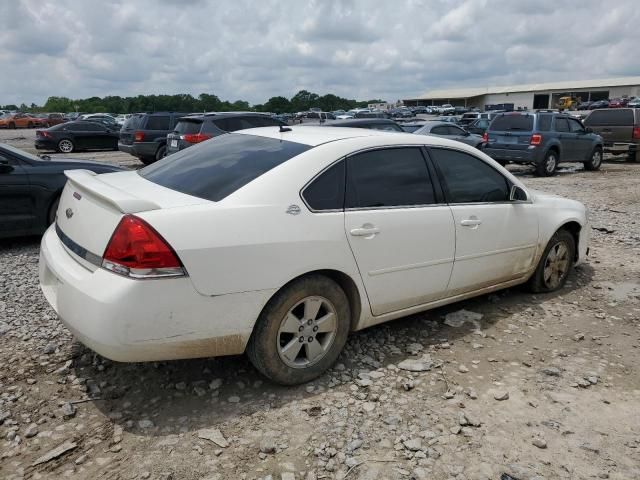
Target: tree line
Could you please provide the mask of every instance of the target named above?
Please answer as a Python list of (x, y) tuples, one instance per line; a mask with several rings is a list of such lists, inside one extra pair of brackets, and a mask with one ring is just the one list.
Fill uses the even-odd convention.
[(29, 106), (25, 104), (17, 105), (10, 104), (0, 107), (4, 109), (35, 113), (40, 112), (72, 112), (76, 111), (89, 113), (106, 112), (119, 114), (126, 113), (164, 111), (193, 112), (222, 111), (250, 111), (280, 113), (294, 113), (300, 111), (307, 111), (311, 108), (317, 107), (323, 111), (348, 110), (354, 108), (365, 107), (369, 103), (378, 103), (382, 100), (358, 101), (337, 96), (333, 94), (320, 95), (305, 90), (301, 90), (289, 99), (283, 96), (272, 97), (263, 104), (250, 105), (248, 101), (240, 100), (232, 101), (222, 100), (216, 95), (203, 93), (195, 97), (190, 94), (160, 95), (140, 95), (133, 97), (110, 96), (102, 97), (93, 97), (82, 99), (71, 99), (66, 97), (52, 96), (48, 98), (44, 105), (40, 106), (33, 103)]

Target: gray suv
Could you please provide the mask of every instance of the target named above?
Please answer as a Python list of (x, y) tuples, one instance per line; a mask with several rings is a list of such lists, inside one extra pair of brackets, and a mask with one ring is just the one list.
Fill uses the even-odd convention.
[(166, 155), (166, 138), (167, 134), (173, 131), (179, 119), (188, 113), (176, 112), (156, 112), (154, 113), (140, 113), (134, 114), (126, 120), (120, 131), (120, 137), (118, 145), (119, 150), (130, 154), (139, 158), (143, 163), (148, 164), (152, 163), (162, 158)]
[(538, 176), (550, 176), (554, 174), (560, 162), (582, 162), (587, 170), (599, 170), (602, 161), (603, 145), (603, 138), (588, 129), (577, 119), (565, 114), (550, 112), (522, 113), (517, 112), (501, 113), (493, 119), (485, 136), (486, 146), (483, 151), (503, 165), (509, 162), (529, 164), (533, 165)]

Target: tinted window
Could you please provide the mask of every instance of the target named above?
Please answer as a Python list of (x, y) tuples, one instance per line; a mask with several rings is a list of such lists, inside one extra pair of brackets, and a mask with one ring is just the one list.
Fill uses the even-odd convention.
[(404, 131), (399, 127), (393, 124), (371, 124), (367, 126), (364, 128), (374, 129), (372, 130), (389, 131)]
[(492, 202), (507, 201), (509, 197), (509, 186), (504, 176), (483, 161), (468, 154), (453, 150), (441, 149), (431, 149), (430, 153), (440, 170), (444, 181), (449, 203)]
[(578, 132), (583, 131), (583, 127), (581, 123), (578, 121), (574, 119), (567, 119), (569, 126), (571, 132)]
[(282, 123), (277, 120), (264, 116), (266, 117), (257, 117), (249, 118), (248, 120), (256, 127), (278, 126)]
[[(230, 132), (251, 128), (255, 128), (257, 126), (262, 126), (256, 124), (260, 120), (253, 117), (231, 117), (224, 119), (216, 120), (215, 122), (217, 126), (223, 130)], [(255, 121), (256, 123), (252, 123)]]
[(533, 115), (523, 115), (517, 114), (515, 115), (505, 115), (497, 116), (493, 121), (490, 127), (490, 130), (495, 131), (508, 131), (512, 130), (519, 131), (531, 131), (533, 128)]
[(266, 172), (286, 161), (304, 152), (311, 147), (306, 145), (274, 139), (249, 135), (223, 135), (213, 140), (201, 143), (181, 151), (140, 170), (139, 174), (152, 182), (180, 192), (213, 201), (219, 201)]
[(555, 122), (555, 130), (558, 132), (569, 132), (569, 126), (568, 122), (566, 118), (562, 118), (556, 117)]
[(201, 120), (180, 120), (176, 125), (174, 131), (181, 134), (196, 134), (200, 132), (201, 127), (203, 123)]
[(146, 127), (144, 127), (148, 130), (170, 130), (170, 120), (169, 116), (159, 115), (153, 115), (148, 117)]
[(73, 125), (72, 126), (72, 130), (79, 131), (104, 131), (105, 129), (103, 126), (95, 122), (80, 122)]
[(365, 152), (348, 158), (347, 169), (346, 208), (360, 208), (423, 205), (434, 203), (434, 192), (424, 158), (418, 148), (397, 148)]
[(341, 161), (325, 171), (308, 186), (304, 189), (303, 196), (310, 208), (314, 210), (333, 210), (342, 209), (344, 205), (345, 177), (345, 162)]
[(432, 128), (430, 133), (437, 135), (448, 135), (448, 133), (449, 131), (447, 126), (437, 126)]
[(552, 117), (551, 115), (539, 115), (538, 118), (538, 124), (537, 129), (542, 132), (546, 131), (550, 131), (551, 127), (551, 123)]
[(140, 124), (143, 117), (140, 115), (132, 115), (132, 116), (128, 118), (125, 122), (123, 126), (123, 129), (134, 129), (138, 128)]
[(456, 126), (450, 125), (452, 126), (447, 127), (449, 132), (449, 135), (464, 135), (465, 133), (466, 132), (462, 129)]
[(589, 126), (593, 125), (612, 126), (630, 126), (634, 124), (634, 120), (633, 111), (629, 109), (612, 109), (610, 110), (597, 110), (592, 112), (584, 121), (585, 125)]

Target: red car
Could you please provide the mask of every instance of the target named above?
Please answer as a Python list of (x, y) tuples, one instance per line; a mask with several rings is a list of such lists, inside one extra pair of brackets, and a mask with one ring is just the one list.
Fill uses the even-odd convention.
[(40, 113), (33, 115), (39, 118), (44, 122), (43, 126), (46, 127), (54, 126), (55, 125), (66, 122), (65, 118), (64, 118), (63, 114), (59, 113)]
[(628, 100), (629, 99), (623, 98), (615, 98), (610, 100), (609, 104), (609, 108), (622, 108), (627, 106)]
[(46, 122), (42, 119), (34, 116), (32, 114), (19, 112), (18, 113), (5, 115), (4, 117), (0, 118), (0, 128), (7, 128), (11, 129), (20, 128), (31, 128), (40, 127), (44, 126)]

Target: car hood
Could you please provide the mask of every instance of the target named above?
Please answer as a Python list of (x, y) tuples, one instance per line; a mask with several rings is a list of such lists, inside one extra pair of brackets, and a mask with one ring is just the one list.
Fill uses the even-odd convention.
[(527, 188), (528, 193), (533, 196), (533, 201), (536, 203), (542, 203), (553, 206), (568, 208), (580, 211), (585, 211), (586, 207), (579, 201), (566, 198), (561, 196), (538, 190)]

